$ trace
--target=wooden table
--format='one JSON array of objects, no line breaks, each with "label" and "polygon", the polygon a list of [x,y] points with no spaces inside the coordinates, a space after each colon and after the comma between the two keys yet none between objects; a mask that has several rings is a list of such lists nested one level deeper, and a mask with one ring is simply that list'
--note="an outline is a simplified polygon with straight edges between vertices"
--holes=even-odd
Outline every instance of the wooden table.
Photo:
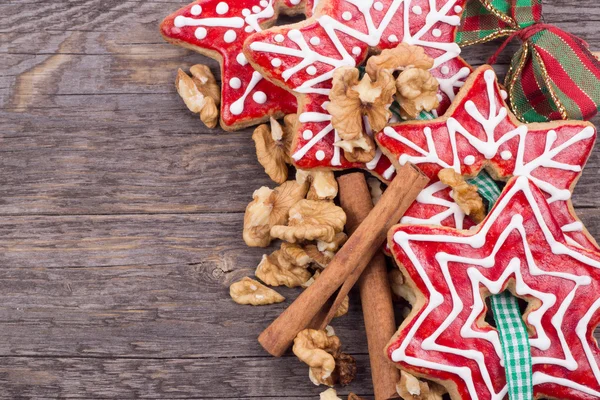
[{"label": "wooden table", "polygon": [[[207,62],[217,72],[215,62],[163,42],[157,30],[160,19],[186,2],[173,0],[153,1],[29,1],[4,0],[0,5],[0,321],[0,394],[1,398],[36,397],[92,398],[315,399],[323,389],[310,384],[307,367],[290,355],[279,359],[268,357],[255,340],[260,331],[286,307],[299,291],[280,290],[288,299],[284,304],[257,308],[235,305],[229,297],[227,286],[243,276],[251,275],[265,250],[246,248],[241,238],[243,212],[255,188],[271,184],[256,160],[249,130],[233,133],[207,129],[184,108],[173,86],[176,68]],[[600,8],[595,0],[547,0],[544,9],[547,20],[587,40],[594,49],[600,49],[598,30]],[[355,383],[339,392],[353,391],[368,398],[372,391],[360,306],[354,294],[348,315],[334,322],[346,350],[356,356],[360,369]],[[600,237],[600,150],[593,153],[573,198],[582,220],[596,237]],[[466,59],[477,66],[493,52],[497,44],[466,50]],[[507,51],[500,60],[505,65],[511,52]]]}]

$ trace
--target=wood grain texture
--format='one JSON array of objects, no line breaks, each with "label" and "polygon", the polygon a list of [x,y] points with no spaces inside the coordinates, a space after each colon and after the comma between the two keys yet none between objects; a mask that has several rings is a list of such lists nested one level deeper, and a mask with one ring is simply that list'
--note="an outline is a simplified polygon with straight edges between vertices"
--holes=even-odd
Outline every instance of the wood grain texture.
[{"label": "wood grain texture", "polygon": [[[280,359],[267,358],[255,338],[300,292],[292,289],[277,289],[287,298],[284,304],[258,308],[238,306],[229,299],[227,287],[232,282],[252,272],[265,250],[247,248],[241,239],[242,213],[256,187],[271,184],[256,160],[249,129],[235,134],[208,130],[184,108],[173,87],[176,69],[201,62],[210,65],[220,80],[216,62],[162,42],[156,26],[161,18],[187,2],[178,0],[134,1],[8,0],[0,3],[0,34],[0,398],[88,398],[287,399],[316,399],[321,390],[309,383],[306,367],[289,355]],[[600,50],[600,38],[596,34],[600,8],[595,0],[545,0],[545,19],[587,40],[594,50]],[[349,315],[333,321],[346,351],[358,357],[358,379],[341,394],[352,391],[369,398],[372,392],[362,317],[357,293],[352,293]],[[600,180],[600,151],[595,151],[575,192],[574,203],[591,233],[600,238]],[[499,44],[492,43],[464,50],[465,58],[476,66],[484,62]],[[514,44],[500,58],[499,72],[505,69]]]}]

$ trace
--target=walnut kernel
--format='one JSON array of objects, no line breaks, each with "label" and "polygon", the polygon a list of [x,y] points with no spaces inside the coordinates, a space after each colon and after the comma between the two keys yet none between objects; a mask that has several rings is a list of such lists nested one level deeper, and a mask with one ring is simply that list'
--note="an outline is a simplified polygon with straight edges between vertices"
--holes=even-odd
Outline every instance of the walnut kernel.
[{"label": "walnut kernel", "polygon": [[310,186],[307,196],[308,200],[334,200],[338,193],[338,185],[334,175],[333,171],[312,170],[304,170],[298,169],[296,173],[296,180],[300,183],[308,182]]},{"label": "walnut kernel", "polygon": [[230,296],[237,304],[248,304],[256,306],[261,305],[265,305],[283,302],[285,298],[275,291],[250,278],[246,277],[240,281],[233,283],[230,287]]},{"label": "walnut kernel", "polygon": [[310,329],[300,331],[294,340],[293,351],[296,356],[303,362],[309,366],[309,376],[312,382],[316,385],[324,384],[330,386],[334,383],[332,375],[336,366],[334,355],[338,355],[341,345],[338,336],[328,336],[326,331],[322,331]]},{"label": "walnut kernel", "polygon": [[447,168],[440,171],[438,174],[440,181],[452,188],[452,197],[464,213],[470,216],[474,222],[478,223],[482,222],[486,214],[485,206],[482,199],[478,193],[478,189],[477,186],[468,184],[463,177],[451,168]]},{"label": "walnut kernel", "polygon": [[337,392],[332,388],[330,388],[325,391],[320,393],[320,399],[318,400],[342,400],[337,396]]},{"label": "walnut kernel", "polygon": [[266,187],[262,187],[253,193],[253,200],[246,208],[244,219],[243,238],[247,245],[253,247],[267,247],[272,240],[270,233],[271,228],[276,225],[286,224],[288,219],[288,213],[290,208],[305,197],[307,190],[306,185],[299,184],[295,181],[287,181],[280,186],[273,190]]},{"label": "walnut kernel", "polygon": [[255,272],[256,277],[268,285],[273,286],[281,286],[283,285],[291,288],[300,286],[311,278],[311,274],[307,269],[296,266],[286,261],[280,250],[278,250],[268,256],[264,255]]},{"label": "walnut kernel", "polygon": [[430,111],[438,107],[439,103],[438,95],[439,83],[431,74],[428,70],[414,68],[403,71],[396,80],[397,94],[397,100],[406,119],[414,119],[422,110]]},{"label": "walnut kernel", "polygon": [[343,210],[339,207],[330,202],[307,200],[302,200],[293,205],[289,210],[289,216],[288,225],[277,225],[272,227],[270,232],[271,236],[293,243],[301,241],[321,240],[326,241],[333,241],[336,234],[342,231],[346,221],[346,216]]},{"label": "walnut kernel", "polygon": [[219,112],[218,107],[220,103],[220,90],[216,81],[209,68],[203,65],[194,65],[191,70],[194,78],[189,76],[179,68],[177,75],[175,85],[180,96],[184,101],[187,107],[191,112],[200,114],[200,118],[208,128],[213,128],[217,126]]},{"label": "walnut kernel", "polygon": [[434,64],[434,59],[425,54],[423,47],[411,45],[405,43],[401,43],[396,48],[383,50],[379,55],[369,58],[367,63],[366,72],[374,79],[378,76],[381,70],[389,72],[401,71],[410,68],[415,68],[427,70],[431,69]]},{"label": "walnut kernel", "polygon": [[332,123],[342,140],[356,140],[363,136],[363,116],[366,116],[373,131],[380,131],[385,127],[391,115],[388,107],[393,101],[393,96],[396,90],[393,76],[388,71],[383,71],[373,79],[367,74],[359,82],[359,72],[356,68],[343,67],[335,70],[333,77],[333,85],[330,95],[330,101],[327,108],[332,117]]},{"label": "walnut kernel", "polygon": [[265,124],[258,126],[255,130],[252,136],[255,143],[257,157],[260,164],[264,167],[265,171],[274,182],[281,184],[287,180],[288,176],[288,164],[292,163],[289,153],[289,149],[292,137],[285,134],[286,130],[275,119],[271,118],[269,126]]}]

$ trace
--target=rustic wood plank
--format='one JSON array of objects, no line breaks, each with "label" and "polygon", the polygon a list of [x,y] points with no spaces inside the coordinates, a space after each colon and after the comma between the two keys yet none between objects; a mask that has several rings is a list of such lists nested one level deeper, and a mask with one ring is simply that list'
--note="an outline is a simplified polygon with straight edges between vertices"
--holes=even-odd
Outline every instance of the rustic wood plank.
[{"label": "rustic wood plank", "polygon": [[[315,387],[308,379],[308,368],[297,360],[289,357],[281,358],[244,358],[176,359],[120,359],[116,360],[87,358],[44,358],[4,357],[0,365],[0,398],[6,399],[25,398],[59,398],[82,399],[98,398],[199,399],[257,399],[274,400],[283,398],[290,399],[318,399],[318,394],[327,387]],[[367,355],[357,355],[357,362],[360,367],[356,380],[349,386],[338,391],[345,396],[351,391],[363,395],[370,395],[372,391]]]},{"label": "rustic wood plank", "polygon": [[[0,215],[44,214],[49,215],[94,214],[224,212],[243,212],[251,197],[253,191],[263,185],[273,186],[256,159],[249,131],[214,135],[194,134],[199,125],[197,118],[184,111],[146,114],[146,112],[125,110],[108,113],[86,113],[40,116],[25,114],[7,114],[1,135],[0,165]],[[600,199],[596,194],[600,189],[596,173],[600,167],[600,152],[595,150],[575,191],[574,202],[578,207],[599,207]]]},{"label": "rustic wood plank", "polygon": [[[185,110],[172,85],[175,69],[200,62],[209,64],[220,78],[216,62],[162,42],[156,24],[166,14],[187,2],[179,0],[151,1],[8,1],[0,4],[0,30],[0,214],[0,333],[0,398],[112,398],[315,399],[320,391],[307,380],[306,367],[291,357],[276,359],[266,357],[255,341],[257,334],[295,297],[299,290],[282,289],[287,303],[261,308],[238,306],[229,299],[227,285],[240,277],[251,274],[264,250],[247,248],[240,239],[242,212],[253,190],[269,182],[255,159],[248,130],[232,135],[206,129]],[[544,0],[546,22],[554,23],[588,41],[594,49],[600,49],[596,28],[600,13],[595,0],[570,1]],[[362,321],[357,296],[353,296],[350,314],[333,322],[349,353],[358,354],[359,378],[349,389],[366,396],[372,393]],[[575,193],[575,203],[584,222],[596,237],[600,237],[600,203],[596,176],[600,163],[600,152],[595,152]],[[467,60],[478,65],[495,51],[497,42],[464,50]],[[500,72],[508,63],[514,44],[500,57]]]}]

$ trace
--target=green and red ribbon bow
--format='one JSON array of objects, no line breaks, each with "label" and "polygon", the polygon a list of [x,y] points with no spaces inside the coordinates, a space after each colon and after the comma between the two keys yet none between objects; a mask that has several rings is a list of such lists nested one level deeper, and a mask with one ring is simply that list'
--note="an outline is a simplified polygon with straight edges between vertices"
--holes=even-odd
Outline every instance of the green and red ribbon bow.
[{"label": "green and red ribbon bow", "polygon": [[518,118],[526,122],[543,122],[552,120],[567,119],[588,120],[595,116],[600,106],[600,62],[589,49],[588,44],[581,39],[554,26],[542,22],[542,0],[469,0],[463,15],[462,24],[457,40],[462,47],[485,42],[499,38],[506,38],[504,43],[489,61],[492,65],[498,56],[513,39],[519,38],[523,44],[513,57],[505,83],[509,96],[510,104]]}]

